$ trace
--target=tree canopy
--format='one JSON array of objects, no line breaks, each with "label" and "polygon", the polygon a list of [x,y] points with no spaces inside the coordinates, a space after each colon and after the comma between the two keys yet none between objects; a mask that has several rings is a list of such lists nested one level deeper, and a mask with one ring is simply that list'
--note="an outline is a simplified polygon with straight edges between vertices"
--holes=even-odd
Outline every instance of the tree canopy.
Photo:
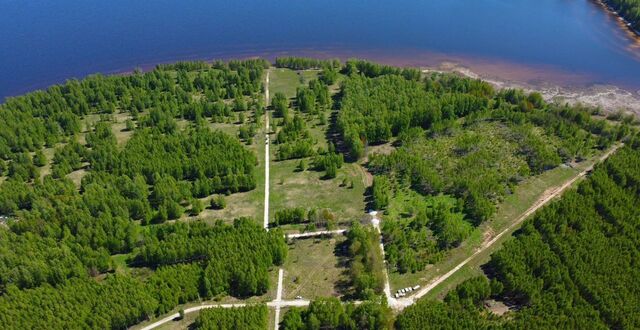
[{"label": "tree canopy", "polygon": [[[636,137],[592,172],[589,178],[579,184],[577,189],[566,192],[561,199],[548,205],[526,222],[513,240],[508,241],[502,249],[494,253],[484,269],[491,282],[484,277],[478,277],[461,284],[441,302],[423,300],[403,311],[396,321],[397,329],[460,328],[514,328],[541,329],[558,328],[623,329],[637,328],[640,323],[638,309],[640,296],[637,278],[639,270],[635,261],[640,253],[638,232],[639,222],[638,198],[640,190],[640,144]],[[500,318],[485,311],[483,302],[490,298],[505,302],[516,309]]]}]

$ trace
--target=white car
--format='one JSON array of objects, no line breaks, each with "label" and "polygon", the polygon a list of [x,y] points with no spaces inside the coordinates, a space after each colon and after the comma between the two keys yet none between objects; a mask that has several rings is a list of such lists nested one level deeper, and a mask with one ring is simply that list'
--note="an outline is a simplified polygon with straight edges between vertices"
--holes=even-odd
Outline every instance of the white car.
[{"label": "white car", "polygon": [[303,296],[296,296],[295,299],[300,300],[304,299],[301,297]]}]

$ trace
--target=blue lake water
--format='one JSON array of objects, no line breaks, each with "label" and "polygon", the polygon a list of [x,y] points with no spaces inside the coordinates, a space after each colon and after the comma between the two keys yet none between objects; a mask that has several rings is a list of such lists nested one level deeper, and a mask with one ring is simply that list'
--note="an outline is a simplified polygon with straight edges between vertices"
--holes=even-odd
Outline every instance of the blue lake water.
[{"label": "blue lake water", "polygon": [[214,1],[194,0],[172,1],[112,0],[108,1],[34,0],[0,0],[0,99],[96,72],[111,73],[129,71],[136,67],[148,68],[157,63],[191,59],[205,59],[259,56],[299,55],[323,57],[361,57],[399,65],[435,65],[447,58],[479,71],[515,79],[556,81],[569,84],[614,84],[633,89],[640,89],[640,50],[637,38],[623,28],[619,22],[594,2],[586,0],[342,0]]}]

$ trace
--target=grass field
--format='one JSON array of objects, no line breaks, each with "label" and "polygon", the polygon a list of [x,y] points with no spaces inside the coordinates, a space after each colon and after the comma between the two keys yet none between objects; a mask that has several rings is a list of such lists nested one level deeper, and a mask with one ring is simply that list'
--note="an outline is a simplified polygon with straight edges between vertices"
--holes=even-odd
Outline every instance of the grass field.
[{"label": "grass field", "polygon": [[294,299],[300,295],[305,299],[313,299],[317,297],[341,296],[341,288],[348,279],[346,273],[346,257],[340,256],[337,250],[346,239],[344,236],[336,236],[329,238],[311,238],[294,240],[289,246],[289,253],[284,266],[285,272],[283,284],[283,299]]},{"label": "grass field", "polygon": [[297,88],[303,85],[307,85],[310,80],[316,79],[319,71],[315,70],[309,70],[297,71],[281,68],[275,68],[271,70],[270,77],[270,84],[269,88],[272,95],[278,92],[284,93],[289,98],[295,97]]},{"label": "grass field", "polygon": [[[508,196],[498,206],[497,211],[493,218],[476,229],[470,238],[459,247],[448,252],[441,262],[427,266],[422,272],[410,273],[401,275],[397,273],[390,274],[390,279],[392,291],[411,285],[427,283],[433,279],[447,272],[475,252],[482,243],[489,240],[504,229],[522,214],[549,189],[558,186],[572,178],[593,163],[601,155],[600,154],[580,163],[573,167],[559,167],[545,172],[537,176],[529,178],[519,185],[513,194]],[[511,234],[518,228],[514,228],[481,254],[427,294],[425,299],[435,299],[442,298],[450,290],[466,279],[482,274],[481,266],[489,260],[491,254],[500,248],[505,241],[511,238]]]},{"label": "grass field", "polygon": [[[364,201],[365,185],[366,180],[358,164],[346,164],[339,170],[336,178],[329,180],[321,179],[325,172],[318,172],[310,170],[296,171],[299,160],[287,160],[272,163],[270,169],[271,173],[270,212],[272,216],[277,209],[295,207],[329,209],[335,214],[338,223],[347,223],[353,220],[359,220],[364,214],[365,205]],[[353,188],[341,185],[345,178],[353,182]]]}]

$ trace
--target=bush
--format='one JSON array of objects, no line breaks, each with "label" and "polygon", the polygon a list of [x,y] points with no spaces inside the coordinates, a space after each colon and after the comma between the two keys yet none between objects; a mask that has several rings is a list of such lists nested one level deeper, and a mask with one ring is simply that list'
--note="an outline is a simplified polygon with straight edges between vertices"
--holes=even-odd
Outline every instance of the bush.
[{"label": "bush", "polygon": [[302,208],[289,208],[276,211],[274,225],[294,224],[301,223],[305,221],[306,210]]},{"label": "bush", "polygon": [[45,166],[47,164],[47,160],[45,155],[44,154],[41,150],[39,150],[35,152],[33,159],[33,164],[39,167]]},{"label": "bush", "polygon": [[194,198],[191,203],[191,209],[190,213],[195,216],[200,214],[203,210],[203,204],[199,199],[195,198]]},{"label": "bush", "polygon": [[225,208],[226,206],[226,201],[223,195],[218,195],[212,198],[210,204],[212,209],[220,210]]}]

